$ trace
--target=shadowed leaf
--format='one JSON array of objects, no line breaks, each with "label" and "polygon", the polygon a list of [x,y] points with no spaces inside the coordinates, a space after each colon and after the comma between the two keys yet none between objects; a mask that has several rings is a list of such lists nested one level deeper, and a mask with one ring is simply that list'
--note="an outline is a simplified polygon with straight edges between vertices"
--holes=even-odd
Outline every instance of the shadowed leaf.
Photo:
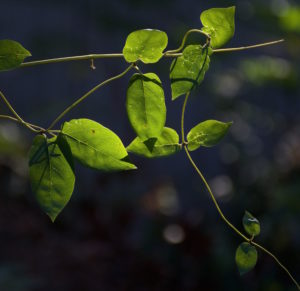
[{"label": "shadowed leaf", "polygon": [[19,67],[22,62],[23,62],[25,58],[31,56],[31,53],[22,46],[22,45],[15,41],[11,40],[0,40],[0,71],[10,70]]}]

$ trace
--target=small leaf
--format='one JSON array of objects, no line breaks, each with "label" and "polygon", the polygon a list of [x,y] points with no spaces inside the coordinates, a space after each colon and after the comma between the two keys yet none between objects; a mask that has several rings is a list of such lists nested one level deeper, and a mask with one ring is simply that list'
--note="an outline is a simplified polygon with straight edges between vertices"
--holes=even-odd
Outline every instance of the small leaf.
[{"label": "small leaf", "polygon": [[209,56],[212,52],[210,48],[202,49],[201,45],[188,45],[184,50],[182,55],[174,60],[171,65],[170,71],[170,75],[172,94],[172,100],[174,100],[180,96],[188,92],[198,85],[203,81],[205,74],[209,67],[210,58]]},{"label": "small leaf", "polygon": [[73,157],[77,159],[82,164],[89,167],[105,171],[112,171],[136,169],[135,165],[128,161],[128,154],[122,142],[118,136],[109,129],[94,121],[87,119],[74,119],[69,122],[65,122],[62,129],[62,133],[70,146]]},{"label": "small leaf", "polygon": [[253,269],[256,264],[257,260],[257,251],[255,247],[246,242],[240,244],[236,251],[235,260],[240,273],[242,275]]},{"label": "small leaf", "polygon": [[235,7],[221,8],[212,8],[202,12],[200,16],[200,19],[204,27],[201,29],[206,33],[210,34],[211,38],[211,46],[214,48],[219,48],[223,46],[233,37],[235,30],[235,22],[234,18],[235,14]]},{"label": "small leaf", "polygon": [[62,140],[60,136],[49,139],[42,135],[37,135],[34,140],[30,151],[29,168],[30,182],[39,204],[43,210],[51,219],[53,223],[57,216],[67,204],[73,192],[75,181],[75,176],[73,170],[73,164],[72,157],[69,146]]},{"label": "small leaf", "polygon": [[173,129],[165,127],[161,134],[158,138],[152,138],[147,140],[143,142],[139,137],[135,138],[127,148],[128,152],[131,152],[149,158],[168,156],[174,154],[182,148],[179,144],[179,137],[176,131]]},{"label": "small leaf", "polygon": [[250,213],[247,211],[245,211],[245,213],[243,217],[243,225],[246,232],[250,235],[257,236],[260,232],[260,224],[258,220]]},{"label": "small leaf", "polygon": [[143,140],[150,138],[159,136],[165,124],[166,118],[166,109],[164,92],[159,77],[153,73],[148,73],[146,74],[134,74],[131,79],[128,87],[126,105],[128,115],[131,125],[139,137]]},{"label": "small leaf", "polygon": [[3,71],[13,69],[19,67],[22,62],[23,62],[25,58],[31,56],[31,53],[22,46],[22,45],[15,41],[11,40],[0,40],[0,71]]},{"label": "small leaf", "polygon": [[141,30],[135,31],[129,34],[126,41],[123,51],[124,57],[127,62],[131,63],[140,60],[145,63],[154,63],[158,62],[163,55],[163,51],[166,47],[168,42],[168,38],[166,33],[162,31],[158,30],[148,29],[143,29]]},{"label": "small leaf", "polygon": [[232,122],[225,123],[215,120],[207,120],[205,121],[200,123],[191,129],[187,136],[188,146],[189,151],[193,151],[197,149],[201,146],[210,147],[216,145],[226,134],[229,128],[232,124]]}]

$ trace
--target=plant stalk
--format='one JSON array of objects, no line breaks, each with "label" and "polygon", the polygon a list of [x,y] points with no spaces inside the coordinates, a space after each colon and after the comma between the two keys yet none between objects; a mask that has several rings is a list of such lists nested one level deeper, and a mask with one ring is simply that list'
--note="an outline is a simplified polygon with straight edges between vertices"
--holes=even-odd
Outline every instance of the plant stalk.
[{"label": "plant stalk", "polygon": [[89,96],[101,87],[109,83],[122,77],[133,68],[135,64],[131,64],[126,70],[119,74],[106,80],[92,88],[92,89],[85,94],[72,104],[65,109],[51,124],[48,128],[47,131],[51,130],[57,123],[60,120],[71,110],[83,101]]},{"label": "plant stalk", "polygon": [[184,123],[184,119],[186,107],[188,99],[190,92],[188,92],[185,97],[185,98],[182,109],[181,118],[181,125],[182,143],[186,154],[190,162],[203,182],[216,208],[223,221],[235,232],[247,242],[255,246],[272,257],[279,266],[283,269],[293,282],[296,286],[298,290],[300,290],[299,285],[295,278],[293,277],[289,271],[279,260],[276,256],[266,249],[259,244],[253,241],[252,238],[248,238],[233,225],[226,217],[223,213],[210,187],[207,181],[198,167],[192,158],[190,154],[188,148],[186,140],[185,142]]},{"label": "plant stalk", "polygon": [[[83,60],[91,60],[107,58],[124,58],[123,53],[112,53],[110,54],[91,54],[78,56],[64,57],[56,58],[26,62],[22,63],[19,67],[28,67],[47,64],[66,62],[76,61]],[[231,48],[217,49],[213,49],[213,53],[218,53],[238,51],[246,50],[261,47],[273,45],[283,42],[285,40],[281,39],[279,40],[247,46]],[[208,35],[200,30],[194,29],[190,29],[186,34],[183,39],[182,43],[178,49],[166,51],[163,56],[165,57],[169,57],[173,58],[178,57],[182,55],[180,52],[184,47],[187,38],[190,33],[195,32],[201,33],[205,35],[209,40],[209,35]]]}]

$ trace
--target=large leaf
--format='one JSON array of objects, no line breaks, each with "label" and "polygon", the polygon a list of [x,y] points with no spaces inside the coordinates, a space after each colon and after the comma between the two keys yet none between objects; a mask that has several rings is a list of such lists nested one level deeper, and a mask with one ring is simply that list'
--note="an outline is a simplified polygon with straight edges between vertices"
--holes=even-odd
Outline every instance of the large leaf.
[{"label": "large leaf", "polygon": [[22,45],[15,41],[11,40],[0,40],[0,71],[3,71],[13,69],[19,66],[23,62],[25,58],[31,56],[31,53],[22,46]]},{"label": "large leaf", "polygon": [[128,161],[128,154],[122,142],[118,136],[109,129],[94,121],[87,119],[74,119],[69,122],[65,122],[62,129],[62,133],[70,146],[73,157],[77,159],[82,164],[89,167],[105,171],[112,171],[136,169],[135,165]]},{"label": "large leaf", "polygon": [[253,236],[257,236],[260,232],[260,225],[259,221],[250,213],[251,212],[245,211],[245,213],[243,217],[243,225],[245,230],[249,235]]},{"label": "large leaf", "polygon": [[235,14],[235,6],[227,8],[212,8],[202,12],[200,19],[204,27],[201,29],[204,31],[209,34],[210,34],[211,38],[211,45],[213,48],[217,48],[221,47],[227,43],[233,36],[235,31],[235,22],[234,18]]},{"label": "large leaf", "polygon": [[127,92],[126,106],[129,119],[132,126],[139,137],[143,140],[150,138],[159,136],[165,124],[166,118],[166,109],[164,92],[159,77],[153,73],[148,73],[146,74],[136,74],[131,78]]},{"label": "large leaf", "polygon": [[136,31],[129,34],[126,41],[123,51],[124,57],[126,61],[131,63],[140,60],[145,63],[155,63],[163,56],[163,51],[166,47],[168,42],[168,38],[166,33],[162,31],[158,30],[148,29],[144,29]]},{"label": "large leaf", "polygon": [[69,146],[60,138],[62,137],[48,139],[43,135],[37,135],[34,140],[30,152],[29,168],[30,167],[29,173],[31,185],[39,204],[45,213],[54,221],[57,216],[62,210],[68,202],[73,192],[75,180],[73,169],[72,157]]},{"label": "large leaf", "polygon": [[162,132],[160,136],[156,139],[157,138],[152,138],[145,141],[142,141],[139,137],[135,138],[127,148],[128,152],[131,152],[149,158],[153,158],[157,157],[168,156],[177,152],[182,148],[179,144],[179,137],[176,131],[173,129],[165,127]]},{"label": "large leaf", "polygon": [[257,251],[255,247],[246,242],[240,244],[236,251],[235,260],[240,273],[242,275],[253,269],[256,264],[257,260]]},{"label": "large leaf", "polygon": [[205,73],[209,67],[210,58],[209,55],[213,52],[208,48],[202,49],[201,45],[188,45],[184,50],[182,56],[178,57],[172,62],[170,70],[170,74],[172,94],[172,99],[174,100],[180,96],[188,92],[203,81]]},{"label": "large leaf", "polygon": [[191,151],[198,149],[201,146],[210,147],[216,145],[226,134],[229,128],[232,124],[232,122],[225,123],[215,120],[207,120],[205,121],[200,123],[191,129],[187,136],[188,145],[188,149]]}]

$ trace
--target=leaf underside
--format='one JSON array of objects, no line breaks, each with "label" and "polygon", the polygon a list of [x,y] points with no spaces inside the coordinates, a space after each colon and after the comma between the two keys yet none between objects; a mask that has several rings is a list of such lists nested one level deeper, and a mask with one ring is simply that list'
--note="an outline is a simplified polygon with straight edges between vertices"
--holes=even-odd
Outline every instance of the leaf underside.
[{"label": "leaf underside", "polygon": [[22,45],[15,41],[11,40],[0,40],[0,71],[4,71],[13,69],[19,67],[26,57],[32,56],[31,55],[31,53],[22,46]]},{"label": "leaf underside", "polygon": [[42,135],[35,136],[29,155],[29,172],[31,185],[34,193],[39,204],[45,213],[54,221],[58,215],[66,205],[70,199],[73,192],[75,181],[75,177],[73,169],[73,164],[71,152],[69,146],[62,140],[60,136],[49,139]]},{"label": "leaf underside", "polygon": [[243,242],[245,243],[240,244],[236,251],[235,260],[239,271],[241,275],[242,275],[248,272],[255,267],[257,260],[257,251],[255,247],[246,242]]}]

